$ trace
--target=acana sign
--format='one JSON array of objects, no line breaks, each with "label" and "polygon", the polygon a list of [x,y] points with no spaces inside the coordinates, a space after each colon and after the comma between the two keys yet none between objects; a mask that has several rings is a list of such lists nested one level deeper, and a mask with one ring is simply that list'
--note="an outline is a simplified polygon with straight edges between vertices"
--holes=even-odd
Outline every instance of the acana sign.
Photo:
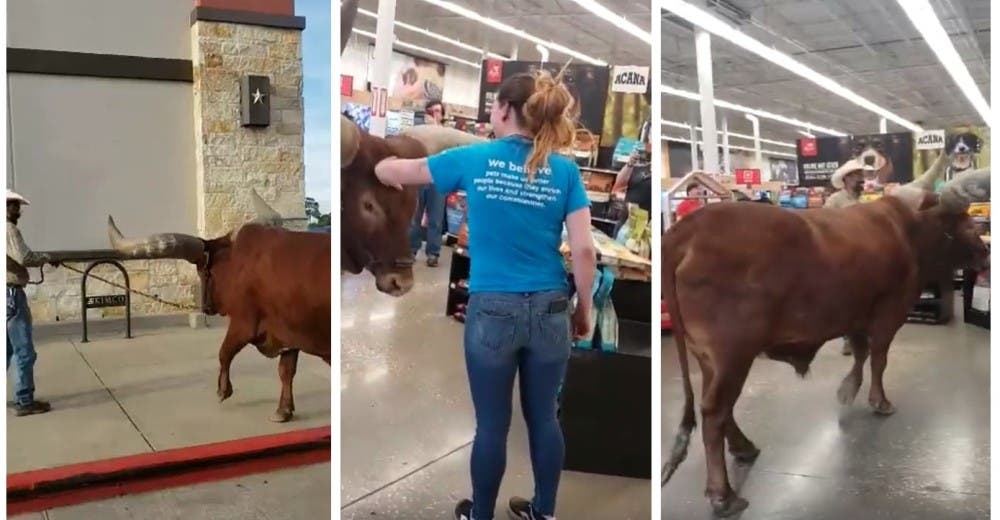
[{"label": "acana sign", "polygon": [[627,71],[616,75],[614,81],[615,85],[627,85],[645,88],[646,84],[646,77],[639,73],[631,71]]},{"label": "acana sign", "polygon": [[940,134],[934,133],[927,133],[919,137],[917,144],[920,145],[932,146],[933,145],[944,145],[944,138]]}]

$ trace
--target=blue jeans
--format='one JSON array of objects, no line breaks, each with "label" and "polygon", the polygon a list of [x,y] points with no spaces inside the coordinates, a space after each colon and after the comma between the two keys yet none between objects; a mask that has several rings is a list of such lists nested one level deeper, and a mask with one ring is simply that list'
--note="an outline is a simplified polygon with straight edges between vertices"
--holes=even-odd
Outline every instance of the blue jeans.
[{"label": "blue jeans", "polygon": [[512,412],[513,381],[518,371],[522,411],[527,424],[535,488],[532,504],[539,513],[553,515],[564,454],[564,441],[557,415],[557,394],[563,380],[570,355],[571,343],[569,316],[566,308],[550,310],[551,303],[568,298],[564,290],[530,293],[473,293],[469,301],[465,331],[465,357],[476,418],[476,430],[471,459],[471,470],[473,489],[473,517],[477,520],[492,520],[501,481],[505,470],[507,438]]},{"label": "blue jeans", "polygon": [[14,404],[19,405],[26,405],[33,402],[35,388],[33,376],[33,370],[37,355],[33,343],[31,314],[23,287],[7,286],[7,370],[10,368],[12,356],[16,359],[15,366],[16,379],[15,384],[15,395]]},{"label": "blue jeans", "polygon": [[427,240],[426,255],[431,256],[440,256],[446,198],[438,191],[432,183],[421,187],[418,193],[418,202],[416,212],[411,223],[409,235],[412,252],[418,252],[422,242],[422,218],[426,210],[428,219],[427,228]]}]

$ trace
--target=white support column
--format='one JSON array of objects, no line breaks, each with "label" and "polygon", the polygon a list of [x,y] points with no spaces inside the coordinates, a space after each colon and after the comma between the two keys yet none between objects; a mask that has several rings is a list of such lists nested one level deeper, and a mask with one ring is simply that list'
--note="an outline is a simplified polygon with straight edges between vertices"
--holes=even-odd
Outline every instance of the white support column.
[{"label": "white support column", "polygon": [[887,133],[887,122],[886,118],[882,117],[879,121],[879,133],[883,134]]},{"label": "white support column", "polygon": [[711,174],[719,174],[718,142],[714,102],[714,88],[711,55],[711,34],[701,29],[695,29],[695,40],[698,82],[699,84],[701,125],[702,131],[704,170]]},{"label": "white support column", "polygon": [[762,158],[762,151],[760,137],[759,120],[756,116],[749,114],[745,114],[745,117],[752,122],[753,130],[754,143],[755,157],[758,167],[761,168],[763,163]]},{"label": "white support column", "polygon": [[731,161],[729,146],[729,142],[728,121],[726,117],[722,117],[722,128],[723,138],[722,142],[723,164],[724,172],[728,175],[732,174]]},{"label": "white support column", "polygon": [[518,44],[514,43],[511,50],[510,55],[510,60],[513,61],[517,61],[518,59]]},{"label": "white support column", "polygon": [[695,124],[691,123],[689,124],[690,136],[690,142],[692,162],[692,170],[699,170],[698,153],[698,135]]},{"label": "white support column", "polygon": [[[381,137],[385,136],[387,121],[386,117],[390,84],[390,72],[392,49],[395,37],[393,30],[396,0],[379,0],[378,5],[376,35],[373,65],[371,77],[372,110],[370,130],[370,134]],[[379,99],[386,110],[386,113],[379,113]]]}]

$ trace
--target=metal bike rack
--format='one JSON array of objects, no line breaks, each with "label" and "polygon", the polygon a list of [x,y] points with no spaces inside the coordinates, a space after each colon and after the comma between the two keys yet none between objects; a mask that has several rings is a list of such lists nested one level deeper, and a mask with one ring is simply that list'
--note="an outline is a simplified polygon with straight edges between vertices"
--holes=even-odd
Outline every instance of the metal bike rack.
[{"label": "metal bike rack", "polygon": [[[126,269],[119,261],[108,259],[91,261],[83,272],[81,283],[82,343],[88,343],[88,318],[87,313],[88,309],[125,306],[126,327],[125,338],[131,340],[131,292],[130,279]],[[87,281],[92,270],[96,267],[105,264],[114,266],[123,274],[125,289],[125,294],[118,294],[91,296],[87,296]]]}]

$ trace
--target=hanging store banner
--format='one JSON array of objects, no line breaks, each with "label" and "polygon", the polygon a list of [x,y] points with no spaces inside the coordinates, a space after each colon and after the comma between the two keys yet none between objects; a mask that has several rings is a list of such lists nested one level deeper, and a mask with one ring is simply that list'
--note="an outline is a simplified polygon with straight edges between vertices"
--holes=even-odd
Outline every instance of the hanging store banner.
[{"label": "hanging store banner", "polygon": [[910,133],[893,133],[889,134],[856,135],[840,137],[820,137],[799,140],[798,151],[798,169],[801,187],[813,187],[830,186],[830,180],[834,172],[843,164],[851,159],[856,159],[872,167],[866,174],[866,184],[873,186],[883,186],[908,182],[913,180],[914,152],[914,136]]},{"label": "hanging store banner", "polygon": [[[439,62],[394,51],[391,56],[390,67],[390,85],[389,96],[402,102],[402,106],[410,108],[423,108],[427,101],[443,99],[444,79],[446,71],[446,64]],[[374,65],[374,44],[369,47],[370,71]]]},{"label": "hanging store banner", "polygon": [[[562,78],[581,110],[579,121],[582,126],[597,136],[602,132],[610,80],[610,69],[605,66],[571,63],[566,69]],[[481,73],[479,108],[478,121],[483,122],[489,121],[490,113],[498,89],[503,80],[520,73],[532,73],[541,69],[546,70],[556,76],[566,63],[540,63],[536,61],[504,61],[498,82],[495,63],[491,66],[494,60],[483,61]]]},{"label": "hanging store banner", "polygon": [[926,150],[943,149],[945,146],[945,130],[928,130],[917,134],[915,146],[916,150]]},{"label": "hanging store banner", "polygon": [[648,87],[649,75],[649,67],[635,66],[614,66],[612,70],[612,81],[611,92],[617,92],[641,94],[645,93]]},{"label": "hanging store banner", "polygon": [[772,158],[768,159],[769,163],[770,177],[770,181],[781,182],[787,186],[799,186],[800,183],[797,163],[791,160]]}]

